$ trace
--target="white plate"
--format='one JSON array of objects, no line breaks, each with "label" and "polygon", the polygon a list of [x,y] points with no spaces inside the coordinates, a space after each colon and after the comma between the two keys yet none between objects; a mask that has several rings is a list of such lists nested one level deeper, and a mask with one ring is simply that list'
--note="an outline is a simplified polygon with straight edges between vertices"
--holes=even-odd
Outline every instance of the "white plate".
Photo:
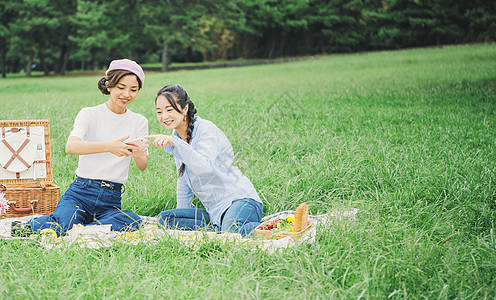
[{"label": "white plate", "polygon": [[[34,142],[30,140],[26,146],[17,154],[31,167],[35,159],[36,153],[36,146]],[[12,134],[14,135],[7,136],[5,140],[16,152],[27,138],[25,134]],[[13,155],[12,151],[6,146],[2,140],[0,140],[0,165],[3,167],[9,162]],[[29,168],[16,157],[6,169],[11,172],[23,172]]]}]

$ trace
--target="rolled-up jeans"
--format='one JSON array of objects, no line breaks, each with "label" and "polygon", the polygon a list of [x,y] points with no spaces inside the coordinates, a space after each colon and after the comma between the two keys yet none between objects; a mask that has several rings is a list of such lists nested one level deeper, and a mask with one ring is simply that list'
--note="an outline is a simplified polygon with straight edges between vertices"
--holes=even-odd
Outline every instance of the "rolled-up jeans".
[{"label": "rolled-up jeans", "polygon": [[205,209],[189,208],[183,208],[167,210],[159,214],[158,219],[159,223],[168,228],[187,230],[198,230],[203,228],[208,230],[239,233],[244,237],[250,234],[260,223],[263,213],[263,207],[262,203],[250,198],[245,198],[232,201],[231,205],[223,214],[221,218],[221,226],[213,224],[209,215]]},{"label": "rolled-up jeans", "polygon": [[76,178],[65,193],[64,193],[52,214],[32,219],[27,224],[31,226],[31,230],[35,232],[47,228],[55,230],[59,236],[71,228],[76,224],[89,225],[99,225],[110,224],[112,230],[120,231],[128,229],[137,229],[142,220],[138,215],[131,211],[123,211],[121,208],[121,184],[77,177]]}]

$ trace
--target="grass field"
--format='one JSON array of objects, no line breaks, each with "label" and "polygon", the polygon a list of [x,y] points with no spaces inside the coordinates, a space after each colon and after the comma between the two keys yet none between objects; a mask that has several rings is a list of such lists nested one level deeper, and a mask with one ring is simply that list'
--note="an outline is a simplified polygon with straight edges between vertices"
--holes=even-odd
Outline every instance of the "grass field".
[{"label": "grass field", "polygon": [[[193,251],[172,240],[162,240],[153,245],[124,246],[97,250],[71,248],[50,252],[30,242],[0,241],[0,298],[25,299],[54,298],[66,299],[121,298],[294,299],[364,298],[378,299],[495,299],[496,292],[496,45],[475,45],[344,55],[334,55],[292,63],[235,68],[147,74],[145,86],[129,109],[147,116],[151,133],[163,132],[154,115],[154,95],[165,84],[180,84],[188,91],[201,116],[214,122],[225,132],[234,147],[236,164],[252,181],[264,202],[264,215],[295,208],[300,202],[308,202],[312,215],[357,208],[361,211],[355,220],[336,221],[327,228],[319,228],[316,243],[270,255],[233,245],[211,245]],[[95,87],[99,76],[56,78],[0,78],[0,119],[50,119],[55,180],[63,192],[68,188],[77,165],[77,157],[65,154],[64,147],[75,116],[82,107],[103,103],[106,99]],[[175,169],[172,157],[151,147],[149,168],[142,173],[133,165],[123,198],[123,206],[142,215],[155,216],[161,211],[175,206]]]}]

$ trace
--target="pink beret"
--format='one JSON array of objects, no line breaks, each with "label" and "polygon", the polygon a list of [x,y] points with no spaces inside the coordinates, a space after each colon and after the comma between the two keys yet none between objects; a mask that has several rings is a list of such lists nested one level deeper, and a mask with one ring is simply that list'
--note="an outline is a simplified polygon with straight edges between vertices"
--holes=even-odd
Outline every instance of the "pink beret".
[{"label": "pink beret", "polygon": [[110,64],[108,69],[105,74],[108,75],[108,72],[115,70],[123,70],[128,71],[133,73],[140,79],[141,83],[141,87],[144,85],[145,75],[143,70],[140,65],[139,65],[134,61],[127,59],[120,59],[118,60],[113,60]]}]

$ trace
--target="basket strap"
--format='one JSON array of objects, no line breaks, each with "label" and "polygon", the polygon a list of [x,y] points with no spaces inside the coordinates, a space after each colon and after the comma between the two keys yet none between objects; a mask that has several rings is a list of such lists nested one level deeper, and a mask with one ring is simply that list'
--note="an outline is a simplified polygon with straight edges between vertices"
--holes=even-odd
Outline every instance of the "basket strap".
[{"label": "basket strap", "polygon": [[22,145],[21,145],[17,151],[13,149],[9,143],[4,139],[2,141],[5,145],[13,154],[10,160],[5,164],[4,169],[7,169],[9,166],[16,158],[22,162],[25,166],[29,168],[30,166],[19,154],[30,141],[30,139],[26,139]]}]

